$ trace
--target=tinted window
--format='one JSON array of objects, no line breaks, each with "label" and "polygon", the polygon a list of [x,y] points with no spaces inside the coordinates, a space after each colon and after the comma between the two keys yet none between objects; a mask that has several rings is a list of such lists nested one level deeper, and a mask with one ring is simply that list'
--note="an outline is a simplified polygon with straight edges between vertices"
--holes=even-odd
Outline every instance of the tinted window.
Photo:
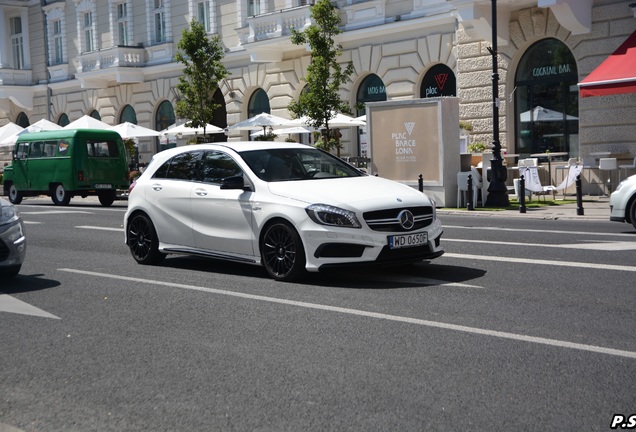
[{"label": "tinted window", "polygon": [[43,144],[43,152],[42,156],[45,157],[51,157],[55,156],[56,153],[57,141],[45,141]]},{"label": "tinted window", "polygon": [[29,158],[39,158],[43,156],[43,149],[44,143],[39,141],[35,142],[33,142],[30,147]]},{"label": "tinted window", "polygon": [[89,157],[118,157],[118,150],[117,143],[111,140],[99,141],[87,140],[87,152]]},{"label": "tinted window", "polygon": [[189,152],[177,155],[165,163],[154,173],[153,178],[162,178],[184,180],[194,180],[196,177],[197,165],[202,153],[200,150],[195,152]]},{"label": "tinted window", "polygon": [[226,154],[214,151],[215,152],[206,152],[202,162],[201,175],[201,181],[220,184],[222,180],[229,177],[242,175],[242,171],[233,159]]},{"label": "tinted window", "polygon": [[312,179],[342,177],[357,177],[363,174],[337,157],[316,149],[306,148],[308,149],[280,149],[258,150],[242,152],[241,155],[252,170],[260,179],[267,181],[306,180]]}]

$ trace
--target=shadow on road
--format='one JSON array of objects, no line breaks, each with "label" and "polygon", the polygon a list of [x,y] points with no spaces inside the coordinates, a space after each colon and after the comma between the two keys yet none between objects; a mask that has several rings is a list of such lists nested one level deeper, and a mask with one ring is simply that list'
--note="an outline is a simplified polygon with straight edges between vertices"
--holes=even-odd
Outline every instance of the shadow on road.
[{"label": "shadow on road", "polygon": [[13,294],[36,291],[60,286],[60,281],[44,278],[45,274],[34,274],[26,275],[21,273],[11,279],[3,280],[0,286],[0,292],[7,294]]}]

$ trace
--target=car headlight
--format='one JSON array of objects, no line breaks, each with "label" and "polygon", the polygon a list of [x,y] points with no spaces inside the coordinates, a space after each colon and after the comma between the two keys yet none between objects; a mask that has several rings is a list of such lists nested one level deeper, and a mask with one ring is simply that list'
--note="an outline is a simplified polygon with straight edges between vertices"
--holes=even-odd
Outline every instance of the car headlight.
[{"label": "car headlight", "polygon": [[356,228],[362,228],[354,212],[333,206],[322,204],[313,204],[306,208],[306,211],[309,216],[315,223],[323,225],[332,226]]},{"label": "car headlight", "polygon": [[0,225],[1,225],[13,222],[19,219],[19,213],[15,207],[11,206],[0,206]]}]

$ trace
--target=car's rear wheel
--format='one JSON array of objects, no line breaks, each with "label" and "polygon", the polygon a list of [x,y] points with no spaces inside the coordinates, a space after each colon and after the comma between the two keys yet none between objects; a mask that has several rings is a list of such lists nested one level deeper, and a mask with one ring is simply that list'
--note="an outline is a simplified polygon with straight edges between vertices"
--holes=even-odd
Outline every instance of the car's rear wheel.
[{"label": "car's rear wheel", "polygon": [[14,184],[11,184],[9,191],[9,199],[12,204],[19,204],[22,202],[23,196],[22,192],[21,192],[16,188]]},{"label": "car's rear wheel", "polygon": [[128,245],[134,259],[140,264],[151,265],[160,263],[166,256],[158,250],[159,242],[156,231],[152,222],[146,215],[139,214],[132,217],[128,225],[127,230]]},{"label": "car's rear wheel", "polygon": [[116,192],[113,190],[108,190],[110,191],[106,191],[98,192],[98,197],[100,202],[102,206],[107,207],[111,206],[113,203],[116,197]]},{"label": "car's rear wheel", "polygon": [[70,201],[71,197],[70,193],[69,193],[60,182],[54,186],[52,197],[52,200],[55,205],[64,206],[68,205]]},{"label": "car's rear wheel", "polygon": [[261,252],[262,262],[266,270],[271,277],[280,281],[291,281],[296,280],[304,274],[305,270],[306,260],[302,242],[299,235],[296,231],[290,224],[281,221],[273,224],[267,227],[262,239],[261,248]]},{"label": "car's rear wheel", "polygon": [[636,227],[636,199],[633,199],[631,205],[629,209],[629,212],[630,220],[635,229]]}]

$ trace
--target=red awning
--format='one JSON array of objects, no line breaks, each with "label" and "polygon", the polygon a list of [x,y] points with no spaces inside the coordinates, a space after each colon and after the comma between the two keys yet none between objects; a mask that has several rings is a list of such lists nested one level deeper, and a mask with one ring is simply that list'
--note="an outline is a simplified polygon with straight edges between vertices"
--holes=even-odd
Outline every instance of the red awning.
[{"label": "red awning", "polygon": [[619,48],[604,61],[584,79],[578,84],[580,91],[580,96],[583,97],[630,93],[636,92],[636,32],[633,32]]}]

